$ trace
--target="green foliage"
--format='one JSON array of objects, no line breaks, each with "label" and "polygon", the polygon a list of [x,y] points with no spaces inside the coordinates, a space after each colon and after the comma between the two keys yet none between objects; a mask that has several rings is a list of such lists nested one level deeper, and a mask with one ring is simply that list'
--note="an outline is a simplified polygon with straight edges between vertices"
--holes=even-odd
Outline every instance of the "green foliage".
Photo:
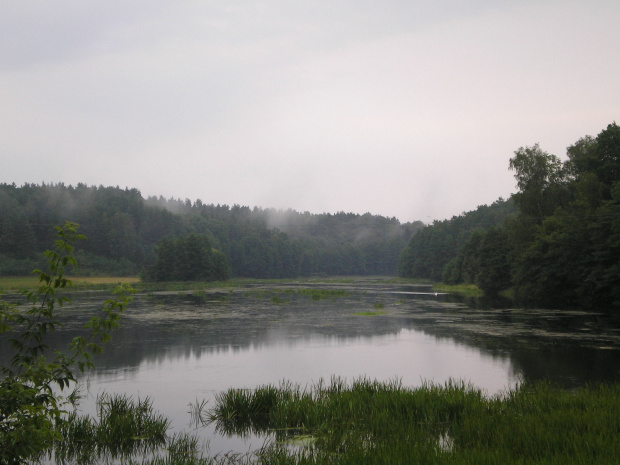
[{"label": "green foliage", "polygon": [[76,370],[82,371],[92,367],[92,356],[102,350],[100,344],[110,339],[110,331],[117,327],[122,312],[131,299],[131,289],[120,287],[115,291],[116,297],[105,302],[100,316],[93,317],[87,325],[88,337],[76,337],[70,344],[66,353],[52,349],[46,345],[46,335],[59,327],[58,311],[69,299],[61,292],[72,284],[65,276],[66,268],[77,266],[73,255],[75,243],[85,237],[77,233],[77,224],[68,222],[61,227],[56,227],[56,238],[53,249],[45,252],[47,271],[35,270],[41,286],[35,291],[21,291],[26,303],[20,306],[9,305],[3,302],[0,306],[0,333],[9,333],[14,354],[9,366],[0,366],[0,463],[24,463],[30,459],[35,459],[55,441],[60,439],[57,427],[64,421],[65,409],[76,400],[77,393],[64,394],[76,381]]},{"label": "green foliage", "polygon": [[476,276],[475,281],[479,288],[484,291],[487,295],[496,295],[501,291],[511,287],[511,267],[509,262],[510,246],[508,240],[508,236],[503,229],[491,227],[485,233],[479,246],[479,271]]},{"label": "green foliage", "polygon": [[207,237],[212,246],[225,256],[232,276],[264,279],[319,275],[394,275],[397,271],[399,254],[414,232],[423,227],[421,222],[401,224],[397,219],[367,214],[362,215],[349,213],[324,214],[231,206],[151,197],[143,199],[138,190],[107,187],[26,184],[22,186],[0,184],[0,275],[27,274],[33,267],[22,262],[33,260],[50,240],[49,228],[67,217],[74,218],[89,239],[77,253],[81,262],[80,272],[92,275],[136,275],[141,269],[153,266],[157,259],[156,248],[165,237],[187,236],[194,234]]},{"label": "green foliage", "polygon": [[519,192],[512,196],[519,209],[521,214],[534,218],[539,222],[547,215],[551,214],[562,199],[565,171],[559,158],[540,149],[536,143],[533,147],[523,147],[516,151],[514,157],[510,159],[509,168],[515,171],[515,176]]},{"label": "green foliage", "polygon": [[586,136],[567,149],[568,159],[564,164],[555,156],[543,151],[537,144],[531,147],[520,148],[510,160],[510,169],[514,171],[519,191],[512,196],[519,215],[506,215],[496,224],[480,224],[478,229],[472,231],[460,226],[454,217],[450,222],[437,222],[415,235],[401,257],[401,276],[441,279],[447,284],[474,283],[488,294],[495,294],[509,288],[519,304],[555,308],[581,308],[616,311],[620,308],[620,127],[613,122],[595,138]]},{"label": "green foliage", "polygon": [[456,257],[454,258],[444,267],[442,275],[442,281],[447,284],[474,283],[477,281],[480,270],[480,249],[485,233],[481,230],[474,230],[467,240],[459,250]]},{"label": "green foliage", "polygon": [[187,236],[165,237],[159,242],[156,250],[157,259],[153,267],[147,271],[145,279],[155,281],[221,281],[229,278],[229,271],[226,259],[222,253],[212,248],[207,237],[195,234],[191,234]]},{"label": "green foliage", "polygon": [[597,142],[595,148],[595,158],[597,162],[593,170],[600,180],[606,185],[611,187],[616,183],[620,181],[620,127],[615,122],[611,124],[597,136]]},{"label": "green foliage", "polygon": [[[408,245],[401,253],[399,264],[399,276],[403,277],[438,281],[442,280],[444,269],[450,262],[456,258],[459,251],[473,236],[472,241],[480,239],[476,235],[479,231],[501,224],[507,217],[516,212],[513,202],[500,199],[489,206],[480,206],[474,211],[443,221],[437,221],[419,231],[413,236]],[[466,278],[462,274],[467,271],[470,280],[477,274],[475,263],[467,261],[466,265],[461,259],[461,263],[454,263],[450,265],[452,269],[448,271],[448,281],[457,283]],[[465,272],[463,266],[471,268]]]},{"label": "green foliage", "polygon": [[620,129],[615,123],[610,125],[594,139],[590,137],[583,138],[568,149],[569,160],[565,164],[565,170],[571,174],[572,178],[568,186],[571,193],[570,201],[566,203],[557,203],[553,212],[545,217],[526,240],[522,240],[515,256],[513,281],[517,299],[524,304],[566,308],[575,307],[609,310],[620,308],[620,199],[617,169],[620,158]]}]

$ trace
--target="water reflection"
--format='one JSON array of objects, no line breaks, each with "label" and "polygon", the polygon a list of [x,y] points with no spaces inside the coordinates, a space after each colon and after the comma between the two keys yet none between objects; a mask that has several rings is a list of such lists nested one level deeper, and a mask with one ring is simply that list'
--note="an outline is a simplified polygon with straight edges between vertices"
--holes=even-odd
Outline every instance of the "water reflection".
[{"label": "water reflection", "polygon": [[[314,300],[309,296],[295,293],[292,286],[256,286],[234,292],[204,293],[193,292],[138,295],[125,316],[120,329],[96,362],[97,370],[86,379],[91,399],[101,392],[120,392],[153,399],[155,407],[171,419],[175,430],[186,429],[189,423],[188,405],[199,399],[212,400],[214,395],[229,388],[252,388],[265,383],[277,384],[284,379],[303,385],[336,375],[350,380],[362,376],[380,380],[401,379],[404,385],[417,386],[427,379],[441,383],[451,378],[466,380],[494,395],[522,380],[548,379],[564,386],[575,386],[591,381],[620,381],[620,335],[617,324],[604,316],[584,313],[512,309],[486,300],[469,307],[462,299],[449,295],[436,295],[427,288],[385,284],[357,286],[351,283],[332,287],[347,292],[343,296]],[[78,333],[93,309],[98,309],[106,295],[94,293],[74,295],[74,303],[63,310],[66,315],[64,329],[54,335],[53,345],[63,347]],[[213,430],[202,431],[211,441],[212,451],[235,450],[245,452],[256,438],[215,438]],[[8,342],[0,340],[0,359],[7,364]],[[87,414],[92,407],[87,401],[82,407]]]},{"label": "water reflection", "polygon": [[[100,372],[140,370],[144,363],[176,363],[182,358],[189,359],[270,350],[274,353],[323,349],[328,352],[351,346],[356,346],[360,356],[372,361],[372,354],[387,346],[393,352],[386,355],[386,360],[372,362],[389,367],[393,359],[405,360],[423,352],[428,359],[435,359],[438,351],[422,349],[451,342],[455,353],[472,349],[483,355],[504,358],[510,366],[510,377],[517,376],[527,380],[550,379],[567,385],[595,381],[620,381],[618,354],[620,334],[615,323],[602,315],[572,312],[488,308],[489,301],[479,302],[474,308],[468,307],[457,296],[435,295],[426,288],[386,284],[358,286],[344,284],[336,287],[349,291],[346,296],[330,299],[315,300],[289,292],[290,287],[282,286],[276,289],[260,286],[233,293],[165,293],[137,296],[114,339],[96,363]],[[54,335],[54,344],[62,348],[76,335],[89,316],[88,308],[98,308],[104,296],[96,293],[86,293],[75,299],[73,305],[64,310],[67,316],[63,331]],[[397,351],[401,340],[408,340],[410,353]],[[428,340],[411,339],[411,331],[429,336]],[[326,360],[313,362],[328,366],[333,356],[325,355]],[[367,363],[359,374],[373,371],[372,363]],[[347,370],[347,366],[334,366],[335,375]],[[279,303],[274,303],[273,295],[280,295]],[[485,378],[475,381],[485,387]],[[363,353],[362,347],[367,347],[370,354]],[[7,342],[0,342],[1,350]],[[430,373],[419,373],[418,378]]]}]

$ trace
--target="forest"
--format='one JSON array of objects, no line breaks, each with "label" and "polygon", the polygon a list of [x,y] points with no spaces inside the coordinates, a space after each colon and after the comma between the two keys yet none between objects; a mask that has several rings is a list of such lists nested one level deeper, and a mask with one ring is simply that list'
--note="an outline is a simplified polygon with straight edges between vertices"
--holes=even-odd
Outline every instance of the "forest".
[{"label": "forest", "polygon": [[519,148],[508,162],[517,182],[517,191],[509,201],[498,201],[486,212],[474,211],[449,220],[428,225],[414,235],[402,254],[398,274],[403,277],[442,280],[448,284],[473,283],[490,295],[508,290],[517,303],[526,306],[540,306],[550,308],[586,308],[619,311],[620,302],[620,127],[612,122],[595,137],[585,136],[567,148],[567,158],[564,162],[537,145]]},{"label": "forest", "polygon": [[208,204],[198,201],[145,197],[136,189],[97,186],[53,184],[0,184],[0,275],[25,275],[37,267],[41,252],[53,239],[53,226],[69,221],[80,224],[80,232],[88,237],[76,252],[81,274],[139,275],[145,280],[218,280],[230,277],[272,278],[349,275],[395,275],[450,284],[473,283],[489,295],[504,293],[521,305],[554,308],[620,308],[620,127],[612,122],[595,137],[586,135],[568,147],[565,161],[543,150],[538,144],[517,149],[507,166],[515,175],[517,193],[444,221],[401,223],[395,218],[341,212],[332,214]]},{"label": "forest", "polygon": [[39,266],[40,255],[53,240],[54,226],[69,221],[79,224],[79,231],[89,239],[80,243],[76,253],[80,274],[104,274],[116,276],[139,275],[148,280],[213,280],[227,277],[278,278],[319,275],[396,275],[399,255],[415,232],[424,226],[421,222],[401,224],[397,219],[368,214],[363,215],[348,213],[325,214],[210,204],[195,201],[154,197],[143,198],[139,190],[127,188],[60,184],[22,185],[0,184],[0,276],[26,275]]}]

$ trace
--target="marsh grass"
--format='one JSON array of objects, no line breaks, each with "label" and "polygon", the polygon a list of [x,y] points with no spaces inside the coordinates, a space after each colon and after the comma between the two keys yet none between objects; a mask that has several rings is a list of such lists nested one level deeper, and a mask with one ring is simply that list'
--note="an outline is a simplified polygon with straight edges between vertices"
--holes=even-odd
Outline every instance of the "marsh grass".
[{"label": "marsh grass", "polygon": [[170,421],[155,411],[149,398],[135,400],[123,394],[111,395],[103,394],[97,398],[98,421],[90,417],[79,415],[73,412],[69,415],[67,419],[59,424],[59,431],[61,439],[55,446],[55,455],[58,460],[80,463],[95,463],[102,457],[120,458],[129,457],[135,454],[145,454],[165,445],[166,441],[166,433],[170,425]]},{"label": "marsh grass", "polygon": [[74,414],[63,424],[62,439],[56,450],[57,463],[119,463],[151,465],[264,464],[486,464],[616,464],[620,453],[620,385],[594,385],[571,391],[562,390],[544,383],[523,385],[494,397],[487,397],[480,390],[462,382],[451,381],[443,385],[427,383],[417,388],[404,388],[399,381],[379,382],[362,378],[349,383],[339,377],[303,388],[285,381],[278,386],[266,385],[253,390],[231,389],[217,395],[213,409],[207,410],[205,401],[190,404],[190,415],[208,422],[215,422],[219,433],[231,435],[259,434],[274,439],[252,454],[231,453],[205,457],[198,437],[185,431],[166,438],[168,421],[153,411],[149,400],[135,401],[123,395],[100,397],[98,422]]},{"label": "marsh grass", "polygon": [[[512,464],[588,463],[616,464],[620,453],[620,385],[599,385],[582,388],[572,392],[554,388],[547,384],[523,385],[500,396],[489,398],[473,387],[460,382],[450,382],[444,385],[426,384],[419,388],[403,388],[399,382],[382,383],[361,379],[348,384],[339,379],[332,379],[331,384],[320,383],[306,390],[286,383],[278,387],[264,386],[252,391],[230,390],[218,396],[210,417],[224,433],[237,434],[246,431],[275,433],[277,441],[270,450],[259,456],[258,463],[323,463],[354,464],[363,463]],[[294,448],[277,446],[302,435],[314,439],[304,447]]]},{"label": "marsh grass", "polygon": [[206,426],[209,422],[207,414],[207,400],[201,400],[196,399],[195,403],[190,403],[189,406],[190,409],[189,412],[191,420],[190,424],[195,427]]}]

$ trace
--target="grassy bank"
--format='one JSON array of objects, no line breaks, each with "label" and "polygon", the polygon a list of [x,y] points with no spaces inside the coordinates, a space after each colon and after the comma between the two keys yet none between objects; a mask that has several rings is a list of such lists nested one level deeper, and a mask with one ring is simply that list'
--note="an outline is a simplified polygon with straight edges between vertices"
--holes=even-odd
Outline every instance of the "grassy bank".
[{"label": "grassy bank", "polygon": [[[220,430],[228,434],[242,434],[246,432],[273,432],[279,444],[260,454],[258,462],[268,464],[314,463],[359,464],[411,463],[430,464],[551,464],[585,463],[615,464],[620,454],[620,416],[620,385],[593,386],[573,392],[556,389],[544,384],[521,387],[503,396],[489,399],[473,388],[457,383],[444,386],[427,385],[417,389],[404,388],[397,383],[379,383],[362,380],[349,385],[335,379],[331,384],[304,389],[288,385],[262,387],[254,391],[230,390],[220,395],[210,416]],[[285,446],[301,442],[308,445],[303,448],[290,448]]]},{"label": "grassy bank", "polygon": [[454,293],[463,295],[466,297],[481,297],[484,295],[483,291],[478,288],[475,284],[465,284],[449,285],[442,283],[435,283],[432,288],[434,292]]},{"label": "grassy bank", "polygon": [[[132,284],[141,282],[138,277],[68,277],[73,283],[74,289],[110,289],[122,282]],[[0,290],[5,291],[16,291],[22,289],[35,289],[39,287],[40,283],[37,276],[31,276],[5,277],[0,277]]]}]

